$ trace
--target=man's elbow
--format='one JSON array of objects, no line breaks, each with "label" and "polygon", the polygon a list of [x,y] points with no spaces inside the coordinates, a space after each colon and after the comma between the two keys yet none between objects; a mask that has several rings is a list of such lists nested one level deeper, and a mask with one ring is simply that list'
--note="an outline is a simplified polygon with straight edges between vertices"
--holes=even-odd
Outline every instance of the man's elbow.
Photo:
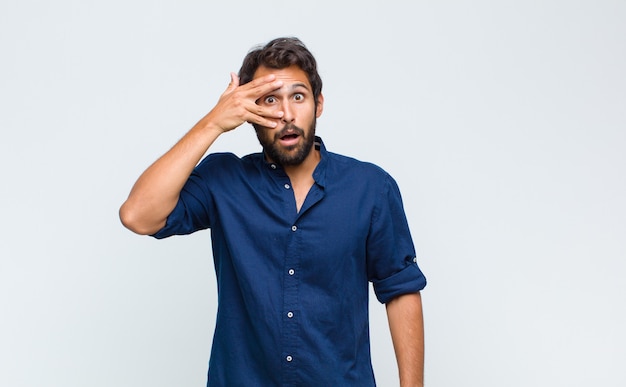
[{"label": "man's elbow", "polygon": [[160,230],[163,226],[154,224],[145,220],[138,212],[134,207],[130,205],[127,200],[120,208],[119,213],[120,220],[123,225],[128,229],[137,234],[142,235],[151,235],[155,233]]}]

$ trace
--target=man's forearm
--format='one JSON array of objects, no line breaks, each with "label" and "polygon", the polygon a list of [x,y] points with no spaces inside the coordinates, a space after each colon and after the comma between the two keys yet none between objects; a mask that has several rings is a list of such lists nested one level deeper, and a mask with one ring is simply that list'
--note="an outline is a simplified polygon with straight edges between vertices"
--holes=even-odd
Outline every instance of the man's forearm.
[{"label": "man's forearm", "polygon": [[424,362],[424,334],[423,319],[421,297],[420,293],[412,293],[400,296],[388,302],[386,306],[390,329],[398,366],[401,387],[423,387]]}]

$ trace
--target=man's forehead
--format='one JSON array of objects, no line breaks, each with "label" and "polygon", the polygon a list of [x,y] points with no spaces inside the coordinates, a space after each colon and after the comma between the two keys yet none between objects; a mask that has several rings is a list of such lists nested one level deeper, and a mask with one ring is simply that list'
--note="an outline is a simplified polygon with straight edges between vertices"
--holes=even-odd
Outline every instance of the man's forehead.
[{"label": "man's forehead", "polygon": [[279,69],[264,66],[260,66],[255,72],[253,78],[254,79],[266,76],[271,74],[275,75],[277,80],[282,80],[286,84],[290,84],[299,83],[310,89],[311,87],[308,76],[299,66],[295,65],[291,65],[291,66]]}]

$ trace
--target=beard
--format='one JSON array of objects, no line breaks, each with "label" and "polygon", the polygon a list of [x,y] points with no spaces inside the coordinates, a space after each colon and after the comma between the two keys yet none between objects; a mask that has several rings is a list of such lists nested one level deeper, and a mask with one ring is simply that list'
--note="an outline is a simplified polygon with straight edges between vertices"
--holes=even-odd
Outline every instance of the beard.
[{"label": "beard", "polygon": [[[255,130],[259,141],[263,148],[264,152],[268,158],[277,163],[284,166],[292,166],[301,164],[307,158],[313,147],[315,140],[316,117],[315,117],[307,131],[292,124],[287,124],[279,131],[272,136],[268,129],[260,128],[255,125]],[[303,141],[291,146],[285,147],[280,146],[279,142],[280,138],[284,137],[288,132],[302,137]]]}]

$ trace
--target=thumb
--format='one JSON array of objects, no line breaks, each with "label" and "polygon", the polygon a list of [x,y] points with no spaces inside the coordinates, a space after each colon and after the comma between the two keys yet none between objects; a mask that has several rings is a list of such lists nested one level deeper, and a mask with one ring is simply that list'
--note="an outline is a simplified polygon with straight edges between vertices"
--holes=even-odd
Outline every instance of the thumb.
[{"label": "thumb", "polygon": [[231,80],[226,90],[226,92],[228,92],[232,91],[238,87],[239,85],[239,77],[233,72],[231,72],[230,75]]}]

